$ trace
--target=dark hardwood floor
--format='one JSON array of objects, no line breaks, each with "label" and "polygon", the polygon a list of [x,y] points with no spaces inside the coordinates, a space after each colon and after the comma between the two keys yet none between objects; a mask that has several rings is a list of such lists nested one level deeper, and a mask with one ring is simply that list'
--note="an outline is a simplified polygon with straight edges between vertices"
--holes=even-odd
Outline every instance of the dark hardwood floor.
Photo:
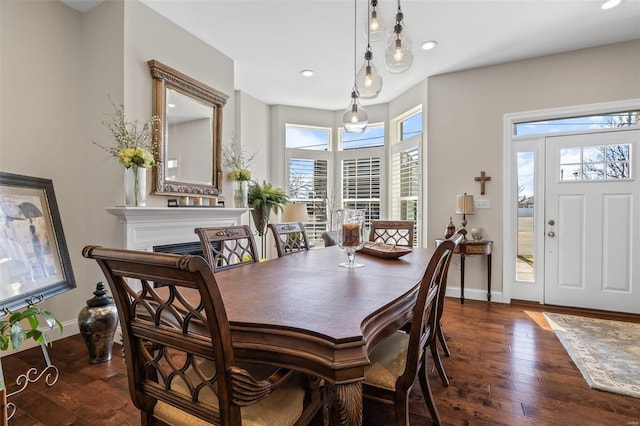
[{"label": "dark hardwood floor", "polygon": [[[640,316],[617,317],[601,313],[519,304],[508,305],[467,300],[463,306],[455,299],[447,299],[443,322],[452,356],[443,360],[451,382],[450,387],[443,387],[434,370],[429,375],[437,406],[445,425],[606,425],[640,426],[640,399],[590,389],[553,332],[548,329],[542,315],[543,310],[640,322]],[[87,349],[80,335],[56,341],[49,351],[53,363],[60,371],[59,381],[49,389],[41,382],[28,385],[27,390],[9,399],[17,405],[16,415],[9,425],[136,425],[140,423],[138,413],[130,401],[125,366],[119,355],[120,347],[115,346],[113,359],[105,364],[89,365]],[[24,372],[32,365],[44,365],[41,351],[36,348],[1,358],[8,385],[13,383],[18,372]],[[417,382],[411,400],[411,425],[432,425]],[[389,408],[365,404],[365,425],[391,425]]]}]

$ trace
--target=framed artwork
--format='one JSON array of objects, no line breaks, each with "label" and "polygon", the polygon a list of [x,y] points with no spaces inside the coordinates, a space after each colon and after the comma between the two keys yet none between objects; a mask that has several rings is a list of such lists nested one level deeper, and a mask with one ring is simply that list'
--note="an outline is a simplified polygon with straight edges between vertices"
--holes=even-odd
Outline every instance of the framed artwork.
[{"label": "framed artwork", "polygon": [[0,172],[0,314],[16,310],[41,301],[76,287],[53,186],[52,180]]}]

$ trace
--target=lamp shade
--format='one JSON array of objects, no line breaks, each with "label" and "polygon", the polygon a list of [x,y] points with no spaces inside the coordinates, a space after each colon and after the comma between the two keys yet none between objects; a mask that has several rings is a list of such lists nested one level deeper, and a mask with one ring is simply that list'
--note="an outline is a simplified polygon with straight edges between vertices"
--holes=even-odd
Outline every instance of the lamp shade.
[{"label": "lamp shade", "polygon": [[359,98],[372,98],[377,97],[382,88],[382,78],[375,65],[372,61],[372,52],[368,46],[365,56],[365,60],[361,68],[356,75],[356,84],[359,90]]},{"label": "lamp shade", "polygon": [[364,132],[368,124],[368,115],[364,109],[359,105],[357,89],[354,87],[352,94],[352,103],[343,114],[343,122],[346,133],[360,133]]},{"label": "lamp shade", "polygon": [[282,209],[282,216],[281,218],[282,222],[308,222],[309,220],[307,209],[307,204],[302,203],[285,204]]},{"label": "lamp shade", "polygon": [[463,195],[457,195],[456,210],[456,214],[471,215],[475,213],[475,206],[474,199],[473,195],[467,195],[466,193]]}]

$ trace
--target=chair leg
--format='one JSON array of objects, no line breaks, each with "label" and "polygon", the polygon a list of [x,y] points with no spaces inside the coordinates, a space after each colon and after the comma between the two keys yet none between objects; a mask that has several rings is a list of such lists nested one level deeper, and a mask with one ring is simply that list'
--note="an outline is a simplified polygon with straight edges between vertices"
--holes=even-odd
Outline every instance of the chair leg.
[{"label": "chair leg", "polygon": [[432,418],[433,424],[437,425],[441,424],[440,416],[433,400],[433,397],[427,375],[426,366],[426,356],[421,365],[420,370],[418,374],[422,392],[429,411]]},{"label": "chair leg", "polygon": [[445,370],[439,353],[437,349],[437,340],[433,339],[430,345],[431,352],[434,363],[442,382],[444,386],[449,386],[449,380]]},{"label": "chair leg", "polygon": [[446,342],[444,335],[442,331],[442,326],[441,322],[438,322],[438,327],[436,328],[436,332],[438,340],[440,341],[444,352],[447,357],[451,356],[450,355],[450,351]]},{"label": "chair leg", "polygon": [[399,426],[410,426],[409,417],[409,396],[410,388],[402,395],[397,395],[396,393],[395,410],[396,424]]}]

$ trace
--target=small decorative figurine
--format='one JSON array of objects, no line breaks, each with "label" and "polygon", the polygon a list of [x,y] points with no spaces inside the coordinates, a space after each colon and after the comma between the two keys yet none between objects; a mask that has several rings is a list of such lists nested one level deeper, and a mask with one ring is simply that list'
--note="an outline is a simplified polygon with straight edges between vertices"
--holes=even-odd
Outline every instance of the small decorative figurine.
[{"label": "small decorative figurine", "polygon": [[445,239],[447,239],[454,235],[455,231],[455,226],[452,221],[452,219],[450,216],[450,221],[448,225],[446,226]]}]

